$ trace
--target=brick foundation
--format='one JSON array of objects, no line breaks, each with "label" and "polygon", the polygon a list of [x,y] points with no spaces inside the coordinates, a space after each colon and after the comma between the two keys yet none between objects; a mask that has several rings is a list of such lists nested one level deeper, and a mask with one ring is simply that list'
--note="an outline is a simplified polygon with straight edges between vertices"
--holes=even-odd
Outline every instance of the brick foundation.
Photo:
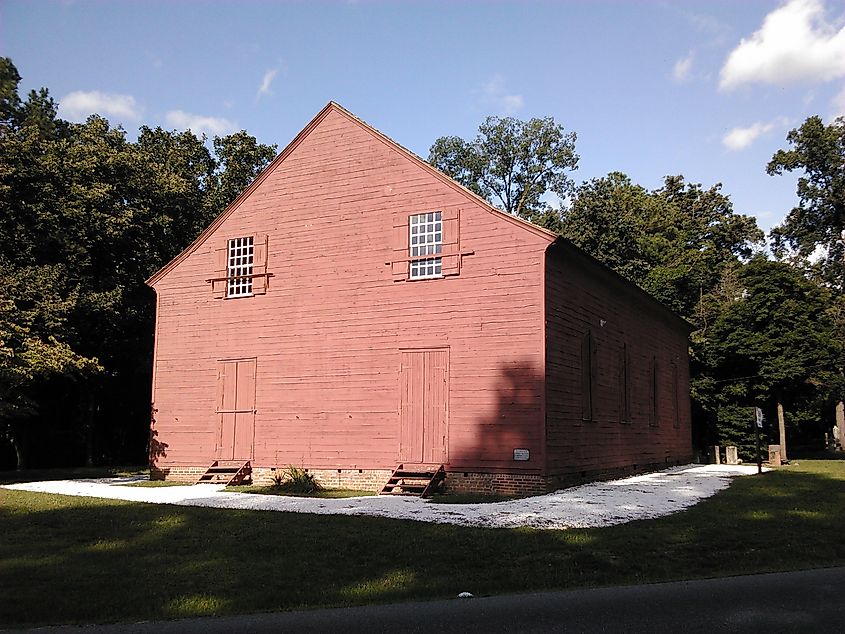
[{"label": "brick foundation", "polygon": [[462,472],[449,472],[445,481],[445,489],[447,493],[481,493],[514,496],[538,495],[547,492],[546,480],[543,476],[524,474],[494,473]]},{"label": "brick foundation", "polygon": [[[537,495],[590,482],[614,479],[664,469],[668,467],[688,463],[690,459],[640,465],[633,465],[611,469],[577,472],[545,476],[529,474],[465,472],[448,472],[445,482],[445,491],[453,493],[482,493],[513,496],[524,496]],[[305,469],[308,473],[313,474],[320,485],[326,488],[337,488],[379,492],[393,472],[389,469]],[[206,467],[193,466],[151,467],[151,480],[170,480],[180,482],[195,482],[206,471]],[[277,468],[267,467],[254,467],[252,471],[252,483],[261,486],[271,485]],[[277,470],[284,471],[284,467]]]},{"label": "brick foundation", "polygon": [[196,482],[202,474],[206,473],[207,467],[195,466],[184,466],[162,467],[162,468],[151,466],[150,471],[150,480],[166,480],[178,482]]},{"label": "brick foundation", "polygon": [[[380,491],[392,473],[390,469],[375,469],[371,470],[361,469],[305,469],[308,473],[314,475],[317,482],[325,488],[351,489],[365,491]],[[277,468],[257,467],[252,470],[253,484],[264,486],[273,484],[273,476]],[[278,468],[279,472],[284,472],[285,468]]]}]

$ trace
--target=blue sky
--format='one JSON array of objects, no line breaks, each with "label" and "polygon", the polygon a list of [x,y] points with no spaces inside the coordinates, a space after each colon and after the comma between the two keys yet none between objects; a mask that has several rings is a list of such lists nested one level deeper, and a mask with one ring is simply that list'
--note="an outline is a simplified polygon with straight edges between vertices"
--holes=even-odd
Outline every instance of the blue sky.
[{"label": "blue sky", "polygon": [[65,119],[82,120],[95,110],[134,135],[142,124],[218,135],[243,128],[263,142],[284,146],[329,100],[333,99],[423,158],[438,135],[473,136],[486,115],[549,116],[578,134],[579,169],[572,175],[577,182],[622,170],[646,188],[659,187],[665,174],[680,174],[707,187],[720,181],[738,212],[752,214],[766,230],[777,224],[795,203],[795,176],[767,177],[764,167],[775,151],[786,146],[785,133],[815,113],[827,120],[845,112],[845,5],[839,0],[664,2],[379,2],[363,0],[348,2],[113,2],[4,0],[0,6],[0,54],[11,57],[22,75],[22,90],[48,86]]}]

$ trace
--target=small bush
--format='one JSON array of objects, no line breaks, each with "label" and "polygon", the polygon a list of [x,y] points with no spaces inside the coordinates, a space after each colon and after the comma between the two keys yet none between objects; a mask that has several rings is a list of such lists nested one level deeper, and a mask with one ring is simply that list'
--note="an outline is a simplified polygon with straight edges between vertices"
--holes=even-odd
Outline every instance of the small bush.
[{"label": "small bush", "polygon": [[316,480],[314,475],[309,473],[305,470],[292,465],[289,465],[286,469],[282,470],[276,469],[272,477],[274,486],[284,491],[288,491],[294,493],[313,493],[322,489],[322,488]]}]

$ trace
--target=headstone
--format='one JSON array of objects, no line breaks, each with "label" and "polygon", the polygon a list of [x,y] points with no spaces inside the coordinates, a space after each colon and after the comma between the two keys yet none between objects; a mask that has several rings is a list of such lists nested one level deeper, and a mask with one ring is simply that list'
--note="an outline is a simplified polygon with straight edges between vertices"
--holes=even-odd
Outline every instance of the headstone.
[{"label": "headstone", "polygon": [[768,445],[769,459],[769,466],[775,467],[776,466],[781,466],[782,463],[781,459],[780,444]]},{"label": "headstone", "polygon": [[726,446],[725,451],[726,461],[725,459],[726,464],[731,465],[738,465],[739,463],[737,448],[736,446]]},{"label": "headstone", "polygon": [[717,444],[716,446],[712,446],[708,448],[709,452],[710,462],[713,464],[720,464],[720,448]]}]

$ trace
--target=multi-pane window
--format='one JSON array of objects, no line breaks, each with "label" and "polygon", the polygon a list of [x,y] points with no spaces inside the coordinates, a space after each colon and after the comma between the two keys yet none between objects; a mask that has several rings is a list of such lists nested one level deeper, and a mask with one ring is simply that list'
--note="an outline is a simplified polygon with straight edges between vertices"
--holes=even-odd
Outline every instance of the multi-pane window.
[{"label": "multi-pane window", "polygon": [[[410,237],[409,242],[411,258],[440,254],[442,250],[443,239],[442,212],[438,211],[409,216]],[[413,259],[410,264],[410,279],[422,279],[442,276],[442,257],[425,257],[420,259]]]},{"label": "multi-pane window", "polygon": [[252,236],[228,240],[227,261],[227,297],[235,297],[251,295],[253,290],[253,282],[254,242]]}]

